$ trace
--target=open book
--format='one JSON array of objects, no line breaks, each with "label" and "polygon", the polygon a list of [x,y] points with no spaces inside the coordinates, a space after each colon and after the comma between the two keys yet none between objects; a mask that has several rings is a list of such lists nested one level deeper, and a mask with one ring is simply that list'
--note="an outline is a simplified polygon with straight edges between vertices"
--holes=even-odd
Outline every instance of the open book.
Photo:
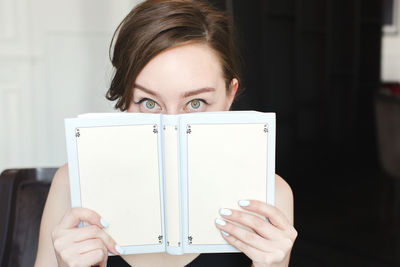
[{"label": "open book", "polygon": [[226,252],[239,251],[224,240],[215,225],[215,219],[219,217],[219,208],[240,209],[237,202],[242,199],[255,199],[274,204],[275,147],[275,114],[250,111],[230,111],[228,112],[208,112],[173,115],[134,113],[110,113],[88,114],[65,120],[72,207],[85,207],[96,211],[109,223],[109,227],[105,229],[124,250],[125,254],[164,252],[172,254]]}]

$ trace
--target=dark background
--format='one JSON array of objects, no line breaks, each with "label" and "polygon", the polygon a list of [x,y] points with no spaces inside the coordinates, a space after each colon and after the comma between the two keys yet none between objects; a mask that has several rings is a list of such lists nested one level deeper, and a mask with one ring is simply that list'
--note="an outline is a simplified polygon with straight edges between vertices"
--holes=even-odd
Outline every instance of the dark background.
[{"label": "dark background", "polygon": [[234,109],[248,109],[277,113],[277,154],[276,164],[277,172],[291,185],[295,199],[295,227],[299,234],[292,252],[291,266],[400,266],[399,215],[399,182],[385,173],[380,166],[376,132],[374,102],[381,83],[380,78],[382,23],[382,0],[256,0],[249,1],[237,0],[208,0],[218,7],[232,12],[243,59],[243,84],[247,91],[234,104]]}]

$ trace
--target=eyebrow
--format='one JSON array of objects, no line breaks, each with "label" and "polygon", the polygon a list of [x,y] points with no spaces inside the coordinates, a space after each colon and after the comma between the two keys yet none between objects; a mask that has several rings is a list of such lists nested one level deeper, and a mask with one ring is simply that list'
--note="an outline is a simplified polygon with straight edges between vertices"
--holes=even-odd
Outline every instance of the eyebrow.
[{"label": "eyebrow", "polygon": [[[202,93],[210,92],[214,92],[215,90],[215,88],[209,87],[203,87],[205,88],[201,88],[189,91],[182,93],[182,97],[184,98],[188,97]],[[154,91],[137,84],[136,85],[135,83],[134,88],[137,88],[151,95],[158,97],[160,97],[160,95],[156,92]]]},{"label": "eyebrow", "polygon": [[210,92],[214,92],[215,90],[215,88],[210,87],[206,87],[204,88],[197,89],[190,91],[185,92],[181,95],[185,98],[188,97],[202,93]]}]

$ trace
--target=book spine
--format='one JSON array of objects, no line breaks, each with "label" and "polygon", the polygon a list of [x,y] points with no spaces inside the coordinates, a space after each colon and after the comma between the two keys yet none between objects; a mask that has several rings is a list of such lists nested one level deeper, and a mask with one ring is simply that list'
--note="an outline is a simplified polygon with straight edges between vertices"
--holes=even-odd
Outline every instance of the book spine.
[{"label": "book spine", "polygon": [[162,119],[163,147],[164,180],[165,188],[165,194],[166,236],[166,252],[173,255],[179,255],[183,254],[182,244],[181,227],[180,191],[179,162],[179,145],[178,141],[179,131],[179,117],[174,115],[163,115]]}]

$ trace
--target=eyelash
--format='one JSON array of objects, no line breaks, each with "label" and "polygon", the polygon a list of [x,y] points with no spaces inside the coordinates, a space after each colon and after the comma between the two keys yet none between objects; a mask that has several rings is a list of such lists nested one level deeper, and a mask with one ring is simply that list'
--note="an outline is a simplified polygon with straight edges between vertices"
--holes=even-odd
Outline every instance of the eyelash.
[{"label": "eyelash", "polygon": [[[153,101],[156,105],[160,106],[157,102],[149,98],[143,98],[138,101],[133,103],[140,105],[145,101]],[[203,103],[204,104],[209,105],[209,104],[206,100],[198,98],[194,99],[193,99],[187,102],[185,107],[186,107],[193,101],[197,100]]]},{"label": "eyelash", "polygon": [[143,98],[138,101],[133,103],[138,104],[140,104],[147,100],[148,100],[152,101],[158,105],[159,104],[155,101],[149,98]]},{"label": "eyelash", "polygon": [[150,109],[146,107],[143,107],[150,112],[158,110],[155,108],[157,107],[161,108],[159,104],[155,101],[149,98],[143,98],[139,100],[140,101],[134,102],[134,103],[140,106],[145,106],[141,104],[146,101],[150,101],[154,103],[155,104],[154,108]]},{"label": "eyelash", "polygon": [[202,102],[204,104],[208,105],[209,104],[206,100],[198,98],[194,99],[193,99],[187,102],[186,105],[187,106],[193,101],[197,101],[195,100]]}]

